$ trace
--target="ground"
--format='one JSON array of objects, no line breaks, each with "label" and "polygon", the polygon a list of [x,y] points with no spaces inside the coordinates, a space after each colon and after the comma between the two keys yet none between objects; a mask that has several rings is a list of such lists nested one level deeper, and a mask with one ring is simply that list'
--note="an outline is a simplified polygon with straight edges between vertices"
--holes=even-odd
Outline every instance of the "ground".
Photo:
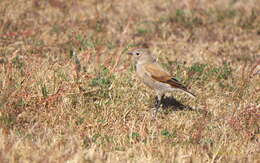
[{"label": "ground", "polygon": [[[0,162],[169,162],[260,162],[260,156],[260,42],[260,1],[256,0],[245,1],[219,0],[202,1],[198,0],[173,1],[159,0],[120,0],[74,0],[48,0],[44,1],[30,0],[19,0],[15,1],[4,0],[0,2],[0,120]],[[193,99],[180,92],[169,93],[156,120],[152,120],[151,110],[154,106],[154,92],[140,82],[135,74],[134,61],[126,53],[130,50],[141,47],[149,49],[156,56],[161,65],[175,77],[189,87],[197,97]]]}]

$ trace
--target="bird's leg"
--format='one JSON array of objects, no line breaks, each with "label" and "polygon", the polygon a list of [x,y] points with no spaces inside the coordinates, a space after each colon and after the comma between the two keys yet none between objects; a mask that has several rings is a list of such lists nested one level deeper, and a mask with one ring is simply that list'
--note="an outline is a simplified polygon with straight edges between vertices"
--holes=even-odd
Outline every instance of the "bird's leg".
[{"label": "bird's leg", "polygon": [[161,94],[157,94],[156,98],[155,107],[153,114],[153,119],[155,119],[157,115],[157,113],[160,107],[162,99],[162,97],[163,97],[165,96]]},{"label": "bird's leg", "polygon": [[165,94],[162,94],[161,99],[162,102],[165,96]]},{"label": "bird's leg", "polygon": [[155,99],[155,108],[158,107],[158,102],[159,104],[158,97],[159,96],[156,96]]}]

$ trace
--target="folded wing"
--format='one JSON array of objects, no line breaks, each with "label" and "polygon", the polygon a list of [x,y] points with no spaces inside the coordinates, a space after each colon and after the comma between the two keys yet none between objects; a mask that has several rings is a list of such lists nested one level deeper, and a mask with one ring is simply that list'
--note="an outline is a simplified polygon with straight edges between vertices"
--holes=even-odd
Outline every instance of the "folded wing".
[{"label": "folded wing", "polygon": [[164,71],[158,64],[148,64],[144,66],[144,68],[148,75],[152,77],[154,80],[171,85],[173,88],[180,89],[184,91],[190,95],[194,97],[195,97],[195,95],[189,91],[188,90],[188,89],[177,80],[171,76],[170,75],[169,73]]}]

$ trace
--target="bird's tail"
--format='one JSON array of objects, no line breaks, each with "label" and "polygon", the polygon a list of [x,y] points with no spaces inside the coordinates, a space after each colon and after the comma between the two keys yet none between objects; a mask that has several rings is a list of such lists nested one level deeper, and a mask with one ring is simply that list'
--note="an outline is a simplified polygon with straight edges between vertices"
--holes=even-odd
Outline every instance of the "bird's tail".
[{"label": "bird's tail", "polygon": [[186,87],[179,82],[176,78],[170,78],[172,79],[168,80],[169,84],[173,87],[183,91],[190,96],[194,98],[196,97],[196,95],[189,91],[188,91],[187,87]]},{"label": "bird's tail", "polygon": [[197,97],[196,96],[196,95],[191,92],[187,90],[183,90],[184,92],[193,98]]}]

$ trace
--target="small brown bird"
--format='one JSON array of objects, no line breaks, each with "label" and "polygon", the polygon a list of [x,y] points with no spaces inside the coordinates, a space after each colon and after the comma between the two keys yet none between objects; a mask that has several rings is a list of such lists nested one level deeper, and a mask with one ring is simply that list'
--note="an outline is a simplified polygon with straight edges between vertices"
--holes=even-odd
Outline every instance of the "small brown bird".
[{"label": "small brown bird", "polygon": [[137,75],[145,85],[146,85],[152,89],[155,90],[157,96],[156,100],[155,109],[153,113],[153,117],[155,118],[157,114],[159,108],[161,104],[162,99],[165,93],[173,91],[178,91],[178,90],[182,91],[186,93],[192,97],[196,96],[192,93],[176,79],[173,77],[167,72],[160,67],[155,56],[151,54],[149,50],[147,49],[138,49],[128,53],[134,57],[136,61],[136,71]]}]

